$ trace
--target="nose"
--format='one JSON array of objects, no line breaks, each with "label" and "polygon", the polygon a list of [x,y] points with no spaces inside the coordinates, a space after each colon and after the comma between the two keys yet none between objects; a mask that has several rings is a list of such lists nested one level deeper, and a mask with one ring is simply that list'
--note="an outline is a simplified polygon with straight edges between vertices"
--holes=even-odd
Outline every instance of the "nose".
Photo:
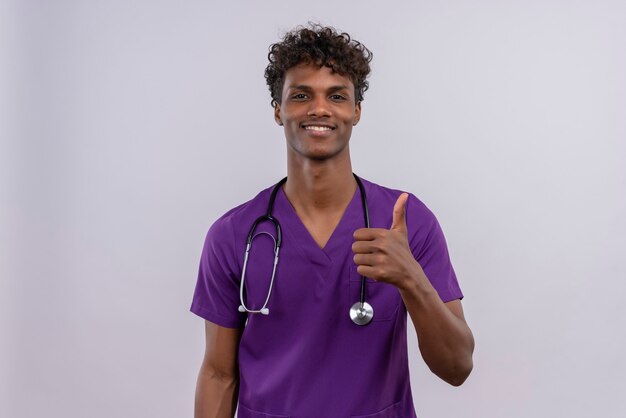
[{"label": "nose", "polygon": [[310,101],[310,107],[307,112],[307,116],[313,116],[320,117],[327,116],[325,117],[331,116],[331,112],[325,97],[319,97]]}]

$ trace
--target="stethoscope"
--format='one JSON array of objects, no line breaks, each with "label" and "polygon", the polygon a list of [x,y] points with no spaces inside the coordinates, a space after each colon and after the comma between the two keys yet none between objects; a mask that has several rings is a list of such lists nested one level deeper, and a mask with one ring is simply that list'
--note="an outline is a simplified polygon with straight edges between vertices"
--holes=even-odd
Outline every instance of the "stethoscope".
[{"label": "stethoscope", "polygon": [[[259,217],[255,220],[251,228],[247,237],[247,243],[244,258],[240,284],[240,305],[238,308],[239,312],[246,312],[254,314],[260,313],[263,315],[269,315],[269,309],[267,306],[272,292],[276,269],[278,263],[279,253],[282,241],[282,235],[280,223],[272,214],[273,206],[279,188],[286,182],[287,176],[276,184],[272,191],[266,214]],[[268,292],[264,302],[260,309],[251,309],[247,307],[244,301],[245,275],[250,251],[253,239],[262,234],[268,235],[272,240],[274,244],[274,259],[271,279]],[[349,315],[352,321],[358,325],[366,325],[372,320],[374,312],[372,306],[365,301],[366,277],[361,276],[360,296],[359,301],[355,302],[351,307],[349,311]],[[353,173],[360,191],[365,223],[366,228],[370,228],[368,205],[364,187],[359,177]],[[255,235],[255,231],[258,225],[266,220],[274,224],[276,231],[276,238],[267,232],[260,232]]]}]

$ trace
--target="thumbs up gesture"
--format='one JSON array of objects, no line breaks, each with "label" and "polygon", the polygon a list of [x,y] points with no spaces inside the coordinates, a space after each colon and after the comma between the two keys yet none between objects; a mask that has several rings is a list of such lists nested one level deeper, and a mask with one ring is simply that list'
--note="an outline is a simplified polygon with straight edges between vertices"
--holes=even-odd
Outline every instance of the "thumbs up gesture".
[{"label": "thumbs up gesture", "polygon": [[409,287],[420,275],[424,275],[422,268],[413,256],[409,246],[406,222],[406,204],[408,197],[408,193],[402,193],[398,198],[393,209],[392,225],[390,229],[380,228],[361,228],[356,230],[353,235],[355,241],[351,247],[354,254],[353,260],[357,266],[358,273],[369,278],[391,284],[402,290]]}]

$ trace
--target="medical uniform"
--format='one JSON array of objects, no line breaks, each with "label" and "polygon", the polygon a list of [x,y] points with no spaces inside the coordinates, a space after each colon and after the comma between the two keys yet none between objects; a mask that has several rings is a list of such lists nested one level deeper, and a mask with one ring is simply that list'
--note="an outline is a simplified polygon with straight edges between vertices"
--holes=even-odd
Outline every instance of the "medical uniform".
[{"label": "medical uniform", "polygon": [[[354,230],[365,226],[360,193],[358,187],[338,225],[324,248],[320,249],[287,199],[281,187],[277,194],[272,214],[281,222],[283,239],[272,293],[268,305],[269,315],[239,313],[239,285],[247,236],[253,222],[266,212],[272,186],[261,192],[253,199],[227,212],[212,225],[205,240],[191,311],[203,318],[223,327],[244,328],[239,348],[240,383],[238,418],[292,417],[297,418],[402,418],[415,417],[410,385],[407,350],[407,312],[396,287],[367,279],[366,300],[374,308],[374,317],[370,325],[358,326],[349,318],[349,309],[359,298],[361,276],[357,272],[351,248]],[[463,297],[450,261],[443,233],[434,215],[420,200],[410,194],[405,208],[410,249],[441,298],[445,302]],[[267,295],[273,263],[273,241],[267,234],[261,234],[254,240],[246,274],[246,303],[250,309],[260,309]],[[394,204],[402,192],[383,187],[363,179],[372,227],[390,228]],[[273,224],[266,222],[256,230],[276,235]]]}]

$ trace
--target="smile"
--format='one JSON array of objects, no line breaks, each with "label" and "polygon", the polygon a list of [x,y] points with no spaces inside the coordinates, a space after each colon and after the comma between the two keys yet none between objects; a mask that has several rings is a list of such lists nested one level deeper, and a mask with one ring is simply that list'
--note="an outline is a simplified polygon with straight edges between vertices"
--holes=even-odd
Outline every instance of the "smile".
[{"label": "smile", "polygon": [[308,126],[304,126],[305,131],[306,130],[313,131],[319,131],[317,132],[325,131],[329,131],[335,129],[333,128],[328,126],[312,125],[306,125]]}]

